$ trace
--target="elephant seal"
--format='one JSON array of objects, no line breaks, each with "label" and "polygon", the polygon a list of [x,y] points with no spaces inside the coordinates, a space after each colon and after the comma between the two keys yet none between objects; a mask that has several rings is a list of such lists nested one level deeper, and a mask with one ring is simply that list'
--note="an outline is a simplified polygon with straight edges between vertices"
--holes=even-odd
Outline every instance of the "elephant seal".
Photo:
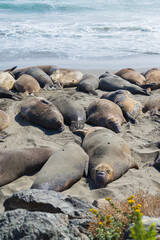
[{"label": "elephant seal", "polygon": [[55,105],[48,101],[44,98],[40,97],[35,97],[28,99],[21,107],[21,116],[27,120],[31,122],[47,129],[53,129],[59,131],[57,132],[62,132],[64,129],[64,122],[62,114],[60,112]]},{"label": "elephant seal", "polygon": [[154,163],[149,164],[149,166],[152,166],[160,170],[160,149],[154,162]]},{"label": "elephant seal", "polygon": [[2,71],[4,72],[0,72],[0,87],[1,87],[7,90],[11,90],[13,88],[15,81],[15,80],[11,73],[9,72],[8,72]]},{"label": "elephant seal", "polygon": [[41,88],[43,88],[45,90],[50,90],[55,89],[55,88],[51,79],[44,71],[39,68],[33,67],[25,71],[25,74],[27,74],[31,76],[37,80]]},{"label": "elephant seal", "polygon": [[153,68],[149,70],[144,74],[145,79],[146,77],[146,82],[145,87],[150,87],[152,91],[153,90],[158,89],[160,88],[160,69],[156,68]]},{"label": "elephant seal", "polygon": [[5,111],[0,110],[0,130],[2,130],[8,127],[9,123],[10,123],[10,119],[9,115],[4,112]]},{"label": "elephant seal", "polygon": [[36,148],[13,149],[9,149],[1,150],[0,153],[0,187],[11,182],[20,177],[26,174],[29,174],[35,171],[40,169],[52,154],[54,151],[53,149],[45,148],[40,148]]},{"label": "elephant seal", "polygon": [[59,69],[57,66],[53,65],[41,65],[39,66],[35,66],[23,68],[14,70],[13,73],[15,77],[15,79],[17,79],[29,69],[33,67],[34,68],[38,68],[45,72],[46,74],[50,76],[53,72]]},{"label": "elephant seal", "polygon": [[99,86],[99,80],[96,75],[90,74],[86,74],[86,76],[85,74],[79,83],[77,87],[80,91],[90,93],[88,94],[98,95],[96,91],[94,90],[97,89]]},{"label": "elephant seal", "polygon": [[132,157],[129,147],[123,139],[113,132],[111,130],[100,127],[93,127],[95,128],[76,130],[77,133],[81,133],[85,136],[83,140],[82,147],[89,156],[89,172],[91,177],[95,184],[95,188],[103,188],[109,183],[119,178],[127,172],[130,168],[134,168],[138,169],[138,165]]},{"label": "elephant seal", "polygon": [[145,89],[143,89],[137,85],[131,83],[116,75],[109,72],[105,72],[107,73],[101,75],[100,77],[99,88],[104,91],[113,91],[121,89],[126,90],[127,90],[133,94],[137,94],[150,95],[150,93]]},{"label": "elephant seal", "polygon": [[88,171],[88,166],[89,158],[88,156],[82,148],[78,145],[74,143],[69,143],[57,151],[52,154],[54,155],[51,156],[38,174],[31,188],[50,190],[53,190],[57,192],[60,192],[65,190],[72,186],[75,183],[80,180],[84,173],[87,175]]},{"label": "elephant seal", "polygon": [[117,104],[122,110],[124,116],[126,120],[132,122],[130,123],[135,123],[137,122],[136,119],[140,113],[142,109],[142,107],[141,103],[137,101],[132,98],[132,94],[129,91],[125,90],[118,90],[113,92],[107,93],[101,96],[101,99],[107,99]]},{"label": "elephant seal", "polygon": [[14,86],[16,90],[22,93],[22,96],[25,96],[33,93],[36,96],[38,96],[38,93],[40,89],[40,86],[38,82],[31,76],[27,74],[24,74],[20,76],[15,82]]},{"label": "elephant seal", "polygon": [[156,96],[152,95],[146,102],[142,110],[144,113],[148,113],[147,112],[151,115],[156,115],[160,116],[160,96]]},{"label": "elephant seal", "polygon": [[82,72],[76,70],[72,70],[61,68],[56,70],[50,75],[50,77],[55,85],[56,85],[60,88],[69,87],[73,87],[77,86],[79,82],[82,78],[83,77],[83,73],[80,73]]},{"label": "elephant seal", "polygon": [[140,73],[135,70],[136,69],[128,68],[124,68],[114,74],[130,82],[131,83],[139,85],[139,86],[144,85],[145,85],[146,80],[144,76]]},{"label": "elephant seal", "polygon": [[106,99],[99,99],[90,104],[90,105],[87,110],[87,117],[88,117],[86,122],[91,124],[108,128],[112,130],[117,133],[121,132],[120,131],[121,125],[126,122],[125,118],[123,116],[122,109],[121,111],[120,107],[113,102]]},{"label": "elephant seal", "polygon": [[52,103],[58,108],[62,115],[63,115],[65,124],[70,126],[70,130],[73,131],[76,129],[80,128],[80,129],[84,127],[84,124],[86,120],[86,114],[84,108],[80,105],[76,103],[72,103],[71,101],[64,97],[59,97],[55,98],[51,97],[47,99]]},{"label": "elephant seal", "polygon": [[0,98],[10,98],[14,100],[20,100],[21,98],[17,95],[13,93],[12,92],[5,89],[1,87],[0,88]]}]

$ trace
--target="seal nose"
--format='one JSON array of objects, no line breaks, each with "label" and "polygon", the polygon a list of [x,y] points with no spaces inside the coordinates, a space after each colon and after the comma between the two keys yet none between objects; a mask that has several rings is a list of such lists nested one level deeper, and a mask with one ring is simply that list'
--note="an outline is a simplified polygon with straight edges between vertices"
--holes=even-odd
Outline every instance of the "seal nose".
[{"label": "seal nose", "polygon": [[106,180],[107,176],[105,172],[103,170],[102,172],[98,172],[98,174],[96,176],[96,180],[95,187],[98,188],[102,188],[106,186]]}]

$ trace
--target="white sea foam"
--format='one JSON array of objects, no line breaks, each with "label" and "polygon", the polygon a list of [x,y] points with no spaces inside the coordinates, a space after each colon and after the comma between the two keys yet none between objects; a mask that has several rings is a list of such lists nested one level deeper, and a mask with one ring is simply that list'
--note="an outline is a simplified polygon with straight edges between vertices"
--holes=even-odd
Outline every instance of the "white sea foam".
[{"label": "white sea foam", "polygon": [[79,2],[78,0],[62,1],[49,0],[45,1],[33,1],[29,0],[25,1],[16,0],[12,1],[0,1],[0,53],[1,61],[6,62],[17,59],[21,60],[36,58],[44,59],[51,58],[54,60],[61,59],[66,60],[67,65],[68,61],[77,60],[77,62],[83,60],[85,68],[86,61],[92,65],[96,61],[102,61],[102,66],[105,60],[130,56],[147,55],[160,55],[160,46],[159,42],[160,36],[160,27],[158,6],[160,8],[160,2],[156,0],[151,1],[147,0],[115,0],[111,1],[107,0],[102,0],[89,2],[85,0]]}]

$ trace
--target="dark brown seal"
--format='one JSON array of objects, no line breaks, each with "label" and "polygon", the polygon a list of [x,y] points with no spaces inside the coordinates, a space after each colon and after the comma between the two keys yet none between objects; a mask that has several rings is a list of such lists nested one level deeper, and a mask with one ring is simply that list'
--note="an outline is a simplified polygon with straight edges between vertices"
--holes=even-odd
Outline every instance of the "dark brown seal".
[{"label": "dark brown seal", "polygon": [[38,97],[34,97],[29,99],[21,106],[21,115],[27,120],[38,125],[43,127],[47,129],[53,129],[58,131],[59,132],[63,131],[64,129],[64,122],[62,114],[60,112],[57,107],[50,102],[45,99],[46,98]]},{"label": "dark brown seal", "polygon": [[0,153],[0,186],[2,186],[11,182],[23,175],[32,173],[33,172],[40,169],[43,165],[48,159],[54,151],[53,149],[45,148],[27,148],[23,149],[9,149],[1,150]]},{"label": "dark brown seal", "polygon": [[90,105],[87,110],[87,123],[91,123],[91,124],[108,128],[112,130],[117,133],[120,132],[121,125],[126,122],[125,117],[124,119],[122,111],[118,105],[113,102],[106,99],[99,99],[90,104]]},{"label": "dark brown seal", "polygon": [[70,187],[79,180],[80,180],[84,173],[87,175],[88,171],[88,166],[89,158],[88,156],[82,148],[78,145],[74,143],[69,143],[54,153],[43,167],[37,176],[31,188],[43,189],[48,190],[53,190],[59,192],[60,192],[69,188]]},{"label": "dark brown seal", "polygon": [[136,119],[140,113],[142,109],[142,107],[141,103],[135,100],[130,92],[126,90],[118,90],[116,91],[107,93],[101,96],[102,99],[107,99],[117,104],[122,110],[124,116],[126,120],[131,122],[132,123],[136,123]]},{"label": "dark brown seal", "polygon": [[78,130],[75,132],[83,133],[85,136],[83,141],[82,146],[85,151],[89,156],[90,161],[89,162],[89,172],[92,178],[95,183],[95,188],[100,188],[104,187],[109,183],[114,181],[124,175],[130,168],[134,168],[139,169],[137,164],[132,157],[129,147],[123,139],[113,132],[111,130],[100,127],[96,127],[94,128]]}]

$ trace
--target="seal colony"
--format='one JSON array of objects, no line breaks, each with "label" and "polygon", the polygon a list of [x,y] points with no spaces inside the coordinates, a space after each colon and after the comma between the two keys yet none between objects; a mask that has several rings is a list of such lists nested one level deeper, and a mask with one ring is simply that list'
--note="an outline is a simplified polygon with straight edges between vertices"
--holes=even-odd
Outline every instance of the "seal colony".
[{"label": "seal colony", "polygon": [[[90,189],[88,190],[101,188],[108,189],[111,184],[126,175],[131,168],[135,177],[143,168],[143,163],[146,159],[150,159],[145,166],[157,161],[155,152],[157,152],[160,147],[152,148],[146,151],[145,145],[159,140],[160,133],[159,124],[160,109],[159,86],[158,80],[146,80],[145,76],[155,72],[157,77],[159,73],[157,69],[147,72],[143,74],[129,68],[120,70],[114,74],[110,72],[106,71],[99,76],[95,74],[84,74],[80,71],[62,68],[50,65],[44,65],[40,66],[33,66],[20,69],[10,69],[1,72],[10,74],[15,81],[11,89],[0,88],[0,107],[1,112],[5,117],[1,117],[1,131],[5,128],[6,138],[0,141],[1,151],[0,169],[1,177],[0,185],[5,187],[8,183],[13,181],[21,176],[28,174],[34,175],[36,171],[40,171],[32,181],[28,187],[59,191],[68,191],[81,182]],[[46,151],[45,158],[40,160],[38,156],[42,156],[40,148]],[[11,84],[7,77],[4,84]],[[153,129],[149,133],[149,126]],[[154,165],[147,170],[154,169]],[[145,150],[141,151],[142,145]],[[138,144],[135,146],[134,140]],[[146,157],[149,153],[151,157]]]}]

